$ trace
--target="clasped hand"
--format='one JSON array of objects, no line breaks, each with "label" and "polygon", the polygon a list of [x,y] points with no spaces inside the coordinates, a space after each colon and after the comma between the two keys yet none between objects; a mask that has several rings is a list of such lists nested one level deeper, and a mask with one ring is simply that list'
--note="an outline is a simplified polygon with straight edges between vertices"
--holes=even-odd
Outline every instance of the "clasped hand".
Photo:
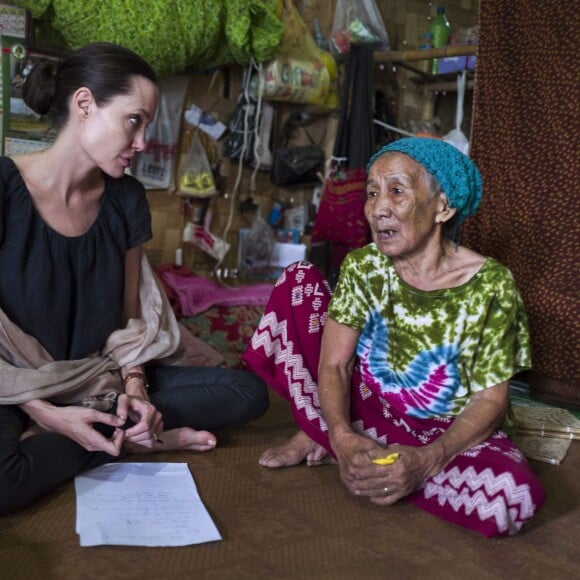
[{"label": "clasped hand", "polygon": [[[371,439],[353,432],[345,432],[336,437],[333,441],[333,448],[339,464],[340,474],[342,481],[353,495],[368,497],[371,502],[382,505],[391,505],[421,487],[426,476],[426,469],[421,448],[396,445],[384,447]],[[378,465],[373,463],[373,459],[382,458],[394,452],[399,454],[398,459],[390,465]]]},{"label": "clasped hand", "polygon": [[[163,431],[163,423],[161,414],[151,402],[139,397],[122,394],[117,399],[116,415],[80,406],[69,406],[59,407],[46,402],[28,408],[27,412],[31,418],[42,430],[59,433],[74,441],[89,451],[102,451],[114,456],[118,456],[125,442],[131,443],[151,448],[155,443],[155,434]],[[113,427],[113,434],[108,438],[94,427],[98,424]]]},{"label": "clasped hand", "polygon": [[152,447],[155,443],[155,435],[163,431],[163,424],[162,415],[153,404],[149,401],[140,397],[124,394],[118,396],[116,415],[121,418],[129,419],[132,425],[126,429],[124,435],[125,441],[146,447]]}]

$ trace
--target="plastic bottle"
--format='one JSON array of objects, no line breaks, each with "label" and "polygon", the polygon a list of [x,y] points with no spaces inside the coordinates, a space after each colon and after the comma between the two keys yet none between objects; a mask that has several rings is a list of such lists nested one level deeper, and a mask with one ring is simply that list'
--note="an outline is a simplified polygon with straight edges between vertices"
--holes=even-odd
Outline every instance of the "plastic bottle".
[{"label": "plastic bottle", "polygon": [[[440,48],[445,46],[448,44],[450,35],[451,27],[446,15],[444,6],[440,5],[437,9],[437,14],[433,19],[430,28],[432,35],[433,48]],[[432,74],[437,74],[438,70],[438,59],[433,59],[432,70]]]},{"label": "plastic bottle", "polygon": [[[433,36],[431,32],[427,31],[423,36],[423,43],[419,48],[422,50],[428,50],[433,48],[433,39],[432,41]],[[418,66],[422,71],[426,73],[430,72],[432,65],[432,60],[423,59],[425,60],[420,61]]]},{"label": "plastic bottle", "polygon": [[313,22],[314,32],[314,36],[317,46],[322,50],[328,51],[329,49],[328,43],[323,36],[321,30],[318,18],[314,18]]}]

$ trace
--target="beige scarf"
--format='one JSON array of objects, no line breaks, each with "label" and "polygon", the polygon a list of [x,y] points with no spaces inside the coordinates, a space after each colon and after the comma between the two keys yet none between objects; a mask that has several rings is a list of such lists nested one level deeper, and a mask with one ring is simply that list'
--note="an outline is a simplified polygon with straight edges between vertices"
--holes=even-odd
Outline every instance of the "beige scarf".
[{"label": "beige scarf", "polygon": [[35,399],[42,399],[61,404],[80,404],[90,406],[100,406],[94,402],[100,399],[110,399],[124,390],[119,369],[124,366],[136,366],[152,360],[168,357],[176,352],[180,344],[180,329],[167,298],[160,286],[145,256],[141,261],[140,289],[139,290],[142,318],[130,320],[125,328],[114,331],[109,337],[102,351],[83,359],[67,361],[55,361],[35,338],[25,333],[10,320],[0,308],[0,405],[20,404]]}]

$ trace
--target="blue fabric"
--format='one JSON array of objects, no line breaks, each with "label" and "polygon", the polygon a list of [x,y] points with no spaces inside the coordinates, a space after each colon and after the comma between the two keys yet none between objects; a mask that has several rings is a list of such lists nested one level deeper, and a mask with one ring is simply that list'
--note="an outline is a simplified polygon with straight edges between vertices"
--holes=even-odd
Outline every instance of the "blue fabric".
[{"label": "blue fabric", "polygon": [[367,166],[367,172],[375,161],[383,154],[389,152],[399,152],[407,155],[427,169],[430,173],[436,177],[448,199],[451,207],[456,208],[457,212],[454,222],[456,226],[461,224],[467,217],[476,213],[482,196],[482,181],[480,173],[476,165],[455,147],[439,139],[414,137],[400,139],[381,148],[372,156]]}]

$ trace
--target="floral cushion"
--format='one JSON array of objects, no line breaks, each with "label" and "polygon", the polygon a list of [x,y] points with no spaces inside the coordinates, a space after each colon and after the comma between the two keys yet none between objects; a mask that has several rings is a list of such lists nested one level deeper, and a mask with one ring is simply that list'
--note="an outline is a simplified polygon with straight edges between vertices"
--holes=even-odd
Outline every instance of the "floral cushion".
[{"label": "floral cushion", "polygon": [[215,306],[198,315],[191,317],[180,318],[180,322],[190,330],[192,334],[219,352],[225,358],[224,367],[241,367],[240,358],[250,340],[252,335],[260,320],[264,310],[264,306]]}]

